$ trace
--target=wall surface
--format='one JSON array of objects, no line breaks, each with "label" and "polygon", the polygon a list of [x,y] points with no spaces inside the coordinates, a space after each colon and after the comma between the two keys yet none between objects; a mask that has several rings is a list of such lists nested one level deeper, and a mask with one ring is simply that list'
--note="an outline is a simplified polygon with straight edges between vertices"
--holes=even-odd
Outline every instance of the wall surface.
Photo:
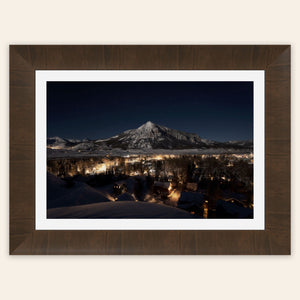
[{"label": "wall surface", "polygon": [[[134,0],[120,1],[74,0],[32,1],[0,0],[0,128],[1,132],[0,167],[0,295],[2,299],[122,299],[187,299],[192,298],[219,299],[298,299],[300,295],[298,284],[300,272],[299,235],[300,218],[297,187],[299,162],[300,139],[296,139],[296,130],[300,128],[300,118],[296,119],[300,112],[300,104],[295,101],[300,92],[296,70],[300,68],[299,50],[300,44],[300,36],[296,29],[300,27],[298,1],[259,0],[247,1],[230,0],[192,1],[160,0],[146,1]],[[8,181],[8,123],[9,73],[8,44],[292,44],[292,245],[292,255],[284,257],[247,257],[243,256],[169,257],[92,257],[42,257],[8,256]]]}]

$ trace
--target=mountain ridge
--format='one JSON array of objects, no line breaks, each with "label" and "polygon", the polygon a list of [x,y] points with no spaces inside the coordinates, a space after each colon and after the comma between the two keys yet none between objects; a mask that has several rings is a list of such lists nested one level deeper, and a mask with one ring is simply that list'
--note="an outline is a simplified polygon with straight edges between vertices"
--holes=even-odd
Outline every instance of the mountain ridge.
[{"label": "mountain ridge", "polygon": [[86,139],[82,140],[74,139],[61,138],[57,136],[53,137],[47,139],[47,147],[51,149],[61,149],[79,151],[81,150],[88,151],[111,149],[119,148],[124,150],[131,149],[168,149],[172,150],[187,149],[197,149],[220,148],[244,148],[246,149],[253,148],[253,141],[237,141],[219,142],[207,139],[203,139],[196,134],[173,129],[148,121],[135,129],[130,129],[112,137],[105,139],[98,139],[92,140]]}]

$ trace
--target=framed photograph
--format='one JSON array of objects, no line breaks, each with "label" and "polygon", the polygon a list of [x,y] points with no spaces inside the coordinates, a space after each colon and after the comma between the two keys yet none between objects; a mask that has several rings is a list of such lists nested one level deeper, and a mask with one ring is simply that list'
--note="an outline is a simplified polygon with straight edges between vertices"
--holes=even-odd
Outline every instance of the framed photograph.
[{"label": "framed photograph", "polygon": [[281,45],[263,46],[77,46],[48,46],[12,45],[10,52],[10,254],[290,254],[290,46]]},{"label": "framed photograph", "polygon": [[36,71],[36,125],[36,178],[36,230],[72,230],[77,229],[106,230],[203,230],[264,229],[264,71],[164,71]]}]

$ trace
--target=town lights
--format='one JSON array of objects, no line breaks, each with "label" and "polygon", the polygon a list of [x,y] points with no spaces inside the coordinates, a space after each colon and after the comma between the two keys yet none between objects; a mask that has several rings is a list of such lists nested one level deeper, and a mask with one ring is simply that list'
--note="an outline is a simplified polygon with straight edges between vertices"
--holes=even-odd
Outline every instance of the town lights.
[{"label": "town lights", "polygon": [[107,169],[105,164],[103,163],[102,165],[101,163],[98,167],[97,165],[96,171],[97,169],[97,173],[102,173],[106,172],[106,168]]},{"label": "town lights", "polygon": [[163,157],[160,155],[158,155],[153,158],[156,160],[163,160]]}]

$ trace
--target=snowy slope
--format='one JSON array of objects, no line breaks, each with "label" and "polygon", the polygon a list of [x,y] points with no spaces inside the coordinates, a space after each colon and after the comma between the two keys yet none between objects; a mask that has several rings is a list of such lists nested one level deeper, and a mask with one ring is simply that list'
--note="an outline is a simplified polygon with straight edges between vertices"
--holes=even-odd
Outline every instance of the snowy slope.
[{"label": "snowy slope", "polygon": [[154,124],[150,120],[144,124],[136,129],[128,130],[117,136],[106,141],[107,146],[117,147],[123,149],[176,149],[199,148],[214,144],[214,142],[201,139],[198,135],[184,132],[168,128],[164,126]]},{"label": "snowy slope", "polygon": [[80,205],[69,207],[57,208],[49,209],[47,214],[48,218],[94,218],[127,218],[125,219],[134,218],[161,218],[165,219],[174,218],[193,218],[193,215],[183,210],[177,208],[173,208],[165,205],[145,202],[123,201],[117,201],[115,202],[99,203],[84,205]]},{"label": "snowy slope", "polygon": [[68,187],[66,182],[59,178],[47,172],[47,207],[50,208],[65,206],[69,206],[87,204],[91,203],[106,202],[110,202],[102,193],[82,182],[75,182],[73,187]]}]

